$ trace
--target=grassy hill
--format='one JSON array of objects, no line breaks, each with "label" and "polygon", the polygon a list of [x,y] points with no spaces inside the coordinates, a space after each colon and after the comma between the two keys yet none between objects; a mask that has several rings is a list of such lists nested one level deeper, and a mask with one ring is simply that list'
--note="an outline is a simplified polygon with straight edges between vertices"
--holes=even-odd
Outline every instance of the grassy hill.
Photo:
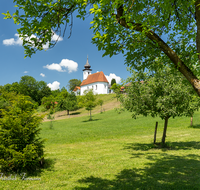
[{"label": "grassy hill", "polygon": [[[104,102],[102,107],[102,111],[104,112],[110,110],[111,110],[120,106],[120,103],[117,99],[115,94],[101,94],[97,96],[97,100],[100,99],[102,99]],[[79,117],[88,115],[90,113],[84,108],[82,108],[76,111],[70,111],[70,115],[68,116],[66,111],[63,111],[57,112],[53,115],[55,115],[55,120],[59,120],[69,118]],[[101,111],[101,106],[99,105],[92,110],[92,115],[95,114],[100,113]],[[44,122],[45,121],[49,121],[45,116]]]},{"label": "grassy hill", "polygon": [[190,118],[183,117],[169,120],[169,124],[166,141],[169,147],[160,149],[152,145],[155,124],[158,120],[158,128],[157,141],[161,140],[164,122],[160,118],[140,117],[136,120],[131,118],[131,113],[127,112],[117,113],[112,109],[101,114],[100,113],[94,114],[93,121],[88,121],[88,115],[80,117],[70,118],[54,121],[54,126],[51,130],[48,122],[43,122],[41,126],[41,137],[46,139],[45,146],[45,155],[46,163],[45,168],[34,175],[30,176],[28,180],[20,180],[19,177],[15,180],[2,180],[0,183],[0,189],[43,189],[90,190],[128,190],[145,189],[179,190],[186,189],[190,190],[195,189],[200,189],[200,140],[200,111],[194,115],[194,126],[189,128]]}]

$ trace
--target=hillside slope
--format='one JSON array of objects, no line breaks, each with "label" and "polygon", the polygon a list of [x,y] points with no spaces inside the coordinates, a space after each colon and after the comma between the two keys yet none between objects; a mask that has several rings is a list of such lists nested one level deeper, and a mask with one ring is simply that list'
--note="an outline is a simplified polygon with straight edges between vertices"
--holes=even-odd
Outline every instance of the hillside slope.
[{"label": "hillside slope", "polygon": [[[97,100],[100,99],[102,99],[104,102],[102,108],[102,112],[107,111],[112,109],[117,108],[120,106],[120,102],[117,99],[115,94],[106,94],[104,95],[98,95]],[[85,108],[81,108],[81,109],[75,111],[71,111],[69,116],[66,111],[61,111],[57,112],[54,114],[55,118],[55,120],[59,120],[69,118],[79,117],[89,115],[89,113]],[[92,115],[95,114],[100,113],[101,111],[101,106],[97,105],[92,111]],[[43,121],[50,121],[46,116]]]}]

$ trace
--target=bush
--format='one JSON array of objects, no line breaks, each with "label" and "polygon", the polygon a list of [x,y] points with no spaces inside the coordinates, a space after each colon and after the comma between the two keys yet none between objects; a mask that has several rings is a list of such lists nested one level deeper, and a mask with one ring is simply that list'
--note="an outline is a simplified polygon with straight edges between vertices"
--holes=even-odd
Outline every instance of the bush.
[{"label": "bush", "polygon": [[9,104],[6,109],[1,109],[2,118],[0,118],[0,168],[1,172],[32,172],[41,166],[40,162],[41,163],[43,159],[43,147],[44,140],[41,140],[39,136],[38,137],[40,130],[39,126],[44,116],[39,116],[35,114],[34,104],[28,100],[28,97],[19,95],[14,98]]}]

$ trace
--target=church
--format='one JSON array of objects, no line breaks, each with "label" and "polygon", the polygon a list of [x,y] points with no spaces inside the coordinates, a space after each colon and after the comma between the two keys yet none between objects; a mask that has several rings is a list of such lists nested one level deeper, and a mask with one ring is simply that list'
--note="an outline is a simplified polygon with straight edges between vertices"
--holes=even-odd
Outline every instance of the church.
[{"label": "church", "polygon": [[84,64],[83,75],[83,80],[79,88],[78,86],[72,91],[77,95],[83,95],[85,90],[93,89],[94,94],[106,94],[111,93],[110,87],[109,83],[107,79],[102,71],[92,74],[91,72],[92,70],[90,64],[89,66],[88,56],[87,59],[85,66]]}]

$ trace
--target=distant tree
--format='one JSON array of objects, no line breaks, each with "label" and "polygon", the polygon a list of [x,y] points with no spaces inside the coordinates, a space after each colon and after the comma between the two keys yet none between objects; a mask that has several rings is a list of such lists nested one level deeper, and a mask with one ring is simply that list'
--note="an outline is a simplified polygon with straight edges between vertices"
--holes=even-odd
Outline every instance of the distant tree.
[{"label": "distant tree", "polygon": [[119,96],[120,98],[121,88],[122,86],[118,84],[114,83],[111,87],[110,89],[113,90],[116,95],[118,101]]},{"label": "distant tree", "polygon": [[56,89],[58,90],[52,90],[51,93],[54,97],[58,96],[60,93],[61,92],[60,89]]},{"label": "distant tree", "polygon": [[38,102],[39,106],[41,103],[41,101],[44,96],[49,96],[51,93],[51,91],[49,87],[48,87],[46,82],[42,81],[36,81],[36,79],[31,76],[25,75],[26,76],[22,76],[18,86],[19,86],[19,91],[22,95],[23,94],[27,96],[30,96],[34,101]]},{"label": "distant tree", "polygon": [[116,79],[115,81],[114,77],[111,81],[111,86],[116,83]]},{"label": "distant tree", "polygon": [[78,109],[78,104],[77,99],[74,93],[73,92],[69,93],[67,91],[66,89],[66,91],[62,91],[59,95],[59,96],[56,97],[56,101],[58,102],[57,106],[57,110],[62,111],[60,110],[65,110],[67,111],[67,115],[69,115],[69,111],[73,111]]},{"label": "distant tree", "polygon": [[21,172],[32,172],[39,168],[43,162],[44,156],[43,152],[44,142],[39,136],[40,130],[39,126],[43,119],[43,116],[40,116],[35,113],[35,108],[34,104],[30,101],[30,97],[22,95],[17,95],[14,93],[7,93],[3,92],[1,96],[7,100],[8,104],[1,110],[0,127],[0,172],[10,172],[14,173]]},{"label": "distant tree", "polygon": [[75,79],[71,79],[70,81],[69,79],[68,85],[67,85],[69,89],[69,91],[73,91],[76,86],[80,86],[81,84],[81,80]]},{"label": "distant tree", "polygon": [[126,90],[127,95],[121,97],[121,101],[126,109],[133,112],[132,117],[136,119],[136,116],[139,115],[147,116],[149,115],[153,117],[158,116],[165,121],[162,139],[162,143],[165,144],[165,140],[166,136],[168,122],[169,118],[173,117],[174,118],[178,116],[192,116],[195,110],[198,110],[200,103],[200,98],[195,95],[191,86],[189,86],[187,82],[178,73],[174,73],[167,67],[161,69],[157,69],[156,72],[150,74],[145,77],[143,76],[144,82],[140,82],[140,74],[135,72],[131,78],[129,78],[129,82],[132,81],[129,86]]},{"label": "distant tree", "polygon": [[101,107],[101,114],[102,112],[102,106],[104,102],[101,98],[100,100],[99,98],[98,103]]},{"label": "distant tree", "polygon": [[98,102],[96,100],[96,94],[95,96],[92,89],[88,90],[87,89],[84,93],[84,100],[83,98],[84,102],[84,106],[86,110],[90,111],[90,120],[92,120],[92,117],[91,112],[93,109],[93,108],[97,106]]}]

